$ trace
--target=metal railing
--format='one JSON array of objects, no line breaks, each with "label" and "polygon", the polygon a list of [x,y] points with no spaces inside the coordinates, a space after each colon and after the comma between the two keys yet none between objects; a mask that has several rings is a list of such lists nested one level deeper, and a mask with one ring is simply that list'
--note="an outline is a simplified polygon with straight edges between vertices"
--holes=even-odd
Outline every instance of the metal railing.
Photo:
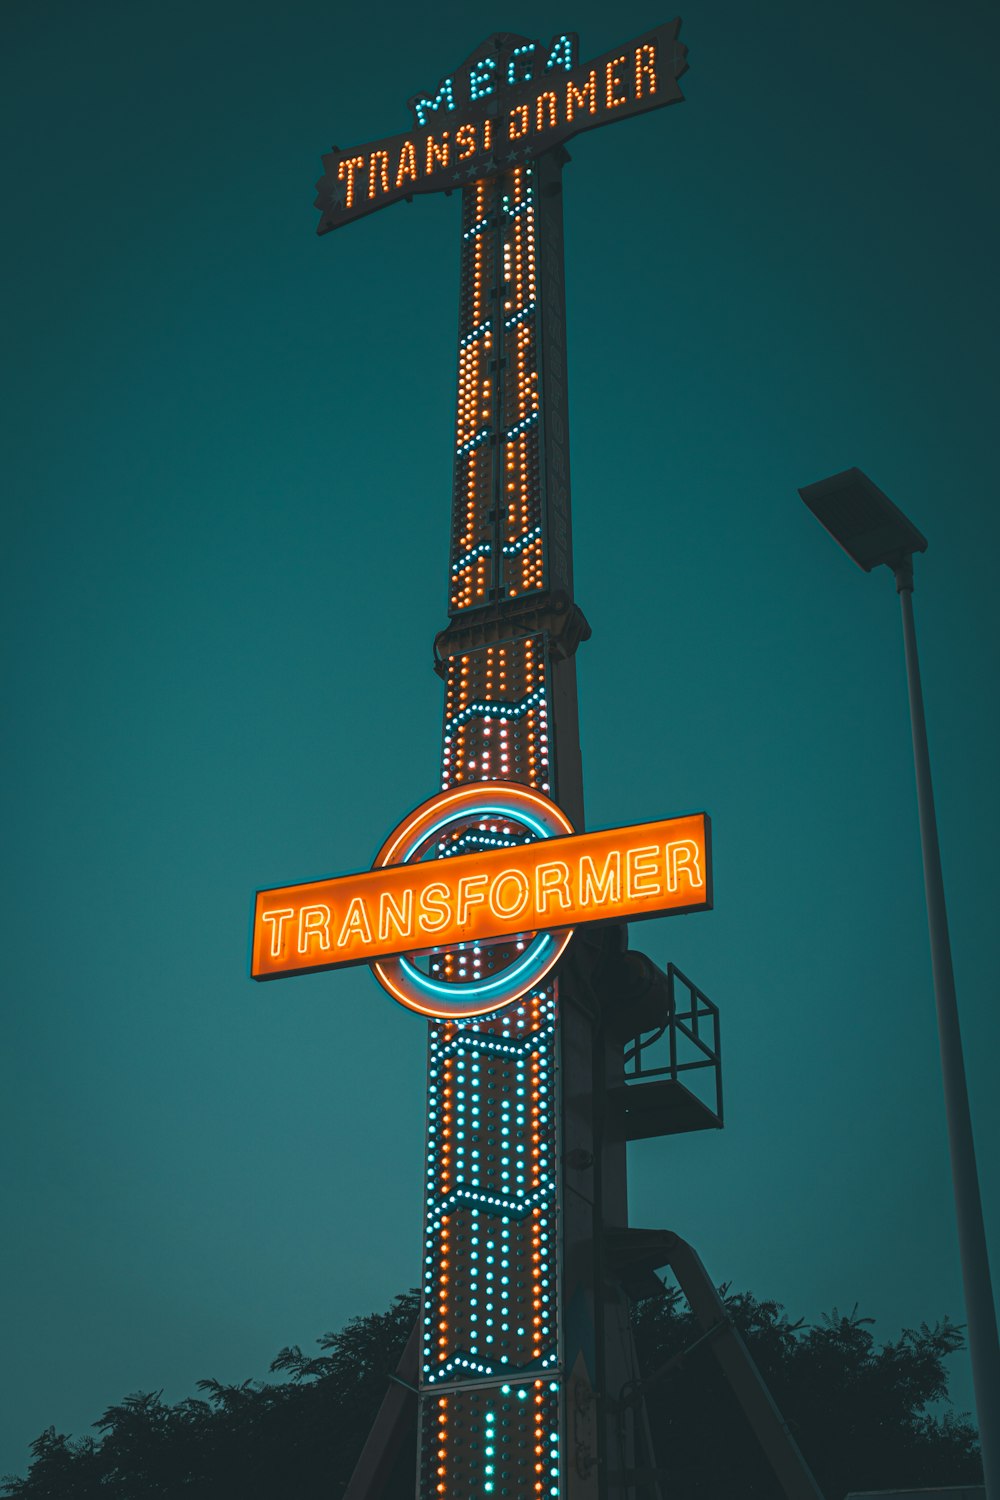
[{"label": "metal railing", "polygon": [[[723,1120],[720,1024],[718,1007],[673,964],[669,963],[666,970],[668,998],[667,1021],[663,1026],[638,1036],[626,1047],[624,1055],[626,1083],[636,1083],[656,1078],[667,1078],[678,1083],[680,1074],[710,1069],[714,1071],[715,1113],[721,1127]],[[664,1046],[657,1046],[666,1038],[666,1062],[659,1066],[648,1066],[644,1055],[656,1046],[657,1052],[649,1061],[654,1062],[664,1053]]]}]

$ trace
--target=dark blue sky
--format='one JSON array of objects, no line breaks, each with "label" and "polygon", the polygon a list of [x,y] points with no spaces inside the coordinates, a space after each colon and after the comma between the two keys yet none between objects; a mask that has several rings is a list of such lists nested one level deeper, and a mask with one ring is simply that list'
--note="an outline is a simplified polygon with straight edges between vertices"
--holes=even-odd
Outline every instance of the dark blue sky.
[{"label": "dark blue sky", "polygon": [[[442,693],[431,667],[431,637],[444,623],[458,266],[458,201],[424,197],[317,240],[312,200],[322,152],[405,128],[407,96],[434,84],[495,28],[544,38],[575,28],[587,57],[670,17],[639,5],[341,9],[315,0],[174,0],[174,4],[8,0],[4,10],[6,485],[5,1063],[4,1402],[0,1469],[24,1470],[28,1443],[47,1423],[81,1435],[108,1403],[137,1388],[185,1396],[198,1378],[262,1376],[275,1352],[380,1306],[418,1276],[425,1028],[358,970],[257,987],[246,976],[246,927],[254,887],[367,865],[389,828],[436,787]],[[1000,1273],[996,981],[997,673],[995,7],[705,0],[684,13],[687,103],[576,141],[565,191],[577,594],[595,632],[578,659],[589,824],[600,827],[705,807],[714,817],[716,911],[643,926],[635,944],[688,972],[723,1009],[727,1130],[632,1148],[633,1221],[677,1230],[696,1245],[715,1277],[783,1300],[796,1317],[860,1303],[882,1334],[962,1309],[939,1076],[897,603],[888,572],[865,578],[840,555],[798,501],[796,487],[858,463],[930,537],[915,594],[959,992],[995,1273]],[[966,1357],[952,1361],[959,1409],[972,1400]]]}]

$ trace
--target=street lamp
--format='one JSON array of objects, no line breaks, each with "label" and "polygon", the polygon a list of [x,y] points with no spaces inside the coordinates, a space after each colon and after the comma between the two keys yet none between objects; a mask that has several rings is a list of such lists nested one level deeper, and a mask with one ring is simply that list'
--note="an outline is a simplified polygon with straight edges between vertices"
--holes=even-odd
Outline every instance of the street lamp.
[{"label": "street lamp", "polygon": [[1000,1349],[986,1243],[956,999],[913,615],[913,552],[927,550],[926,538],[862,471],[854,468],[798,490],[803,501],[848,555],[866,572],[883,563],[893,570],[901,604],[927,910],[949,1144],[972,1369],[987,1500],[1000,1500]]}]

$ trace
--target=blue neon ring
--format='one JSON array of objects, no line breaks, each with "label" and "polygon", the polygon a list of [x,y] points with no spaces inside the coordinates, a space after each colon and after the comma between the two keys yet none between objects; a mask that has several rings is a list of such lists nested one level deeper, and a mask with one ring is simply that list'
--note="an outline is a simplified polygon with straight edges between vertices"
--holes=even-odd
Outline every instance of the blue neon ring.
[{"label": "blue neon ring", "polygon": [[552,836],[552,829],[538,816],[522,810],[515,812],[501,806],[487,806],[464,809],[460,814],[451,813],[442,817],[438,822],[419,832],[400,858],[399,862],[406,863],[419,845],[426,842],[452,823],[491,816],[504,818],[510,821],[519,822],[530,828],[541,840]]},{"label": "blue neon ring", "polygon": [[438,980],[423,974],[404,956],[397,960],[404,975],[429,999],[454,1001],[459,998],[455,990],[460,990],[462,1000],[486,999],[492,992],[505,990],[527,970],[539,968],[553,942],[550,932],[537,933],[520,958],[500,974],[482,981],[457,984],[453,982]]},{"label": "blue neon ring", "polygon": [[[473,982],[442,981],[424,974],[405,956],[383,961],[381,966],[395,971],[394,976],[401,987],[431,1003],[440,1019],[463,1019],[501,1009],[522,996],[543,979],[558,955],[551,955],[557,941],[549,931],[537,933],[522,955],[499,975]],[[528,809],[504,806],[500,782],[479,805],[474,803],[458,812],[450,812],[432,824],[419,830],[392,863],[408,863],[416,850],[454,823],[466,823],[486,817],[498,817],[527,826],[540,839],[551,837],[557,830],[542,817]],[[514,994],[506,994],[513,984],[517,986]]]}]

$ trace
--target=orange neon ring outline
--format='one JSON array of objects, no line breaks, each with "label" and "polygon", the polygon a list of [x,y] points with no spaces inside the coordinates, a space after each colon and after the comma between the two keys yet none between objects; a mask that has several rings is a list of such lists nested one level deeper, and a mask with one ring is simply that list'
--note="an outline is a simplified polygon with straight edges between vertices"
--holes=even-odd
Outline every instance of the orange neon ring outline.
[{"label": "orange neon ring outline", "polygon": [[[407,1008],[433,1019],[469,1019],[505,1008],[540,983],[562,955],[573,934],[573,929],[537,932],[523,954],[508,970],[487,980],[459,983],[431,979],[417,972],[405,957],[374,961],[370,966],[378,982],[392,997]],[[372,869],[407,863],[421,846],[456,822],[478,817],[507,817],[521,822],[542,837],[574,833],[573,825],[562,809],[544,794],[519,782],[470,782],[428,798],[391,833],[374,860]]]}]

